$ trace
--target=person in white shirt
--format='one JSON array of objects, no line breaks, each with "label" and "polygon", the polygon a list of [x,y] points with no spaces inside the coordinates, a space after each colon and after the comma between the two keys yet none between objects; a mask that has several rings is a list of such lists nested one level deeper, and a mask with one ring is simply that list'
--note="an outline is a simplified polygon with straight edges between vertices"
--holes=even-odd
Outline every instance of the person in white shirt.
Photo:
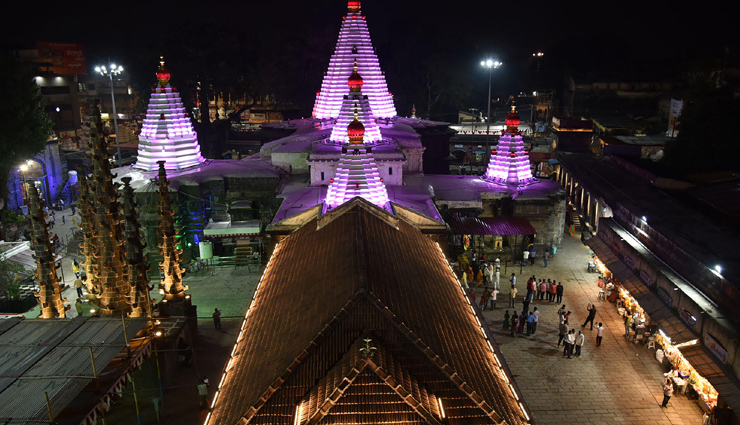
[{"label": "person in white shirt", "polygon": [[530,254],[528,250],[524,250],[522,256],[523,254],[523,264],[526,265],[528,261],[529,257],[529,253]]},{"label": "person in white shirt", "polygon": [[579,331],[575,341],[576,346],[575,347],[576,356],[579,357],[581,356],[581,350],[583,345],[585,341],[585,335],[581,332],[583,331]]},{"label": "person in white shirt", "polygon": [[533,325],[532,334],[535,334],[538,324],[540,316],[540,312],[538,311],[537,307],[534,307],[533,316],[534,314],[534,321]]},{"label": "person in white shirt", "polygon": [[570,359],[572,358],[573,346],[575,342],[574,330],[570,330],[566,335],[564,339],[564,344],[563,357],[568,356],[566,357]]},{"label": "person in white shirt", "polygon": [[500,291],[497,289],[493,289],[490,296],[491,308],[493,310],[495,310],[496,300],[497,302],[497,296]]},{"label": "person in white shirt", "polygon": [[597,332],[596,345],[598,347],[600,347],[604,332],[605,329],[602,323],[600,322],[597,328]]},{"label": "person in white shirt", "polygon": [[486,281],[486,283],[490,284],[493,283],[494,279],[494,268],[492,264],[488,263],[485,268],[484,270],[484,274]]}]

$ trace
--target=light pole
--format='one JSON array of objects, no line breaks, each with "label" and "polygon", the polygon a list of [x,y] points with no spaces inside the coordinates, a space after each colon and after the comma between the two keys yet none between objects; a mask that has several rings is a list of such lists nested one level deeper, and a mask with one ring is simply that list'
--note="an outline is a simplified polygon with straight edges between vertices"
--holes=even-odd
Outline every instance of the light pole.
[{"label": "light pole", "polygon": [[487,116],[486,143],[486,153],[484,159],[488,162],[490,155],[489,141],[490,123],[491,96],[492,71],[494,68],[498,68],[503,64],[496,60],[489,59],[485,61],[481,61],[481,67],[488,68],[489,72],[488,104],[487,112]]},{"label": "light pole", "polygon": [[123,72],[123,67],[109,62],[108,67],[104,66],[98,66],[94,70],[103,76],[108,76],[110,81],[110,85],[112,104],[114,123],[114,129],[116,137],[116,146],[118,162],[118,167],[122,167],[122,161],[118,133],[117,118],[113,82],[113,75],[118,75]]}]

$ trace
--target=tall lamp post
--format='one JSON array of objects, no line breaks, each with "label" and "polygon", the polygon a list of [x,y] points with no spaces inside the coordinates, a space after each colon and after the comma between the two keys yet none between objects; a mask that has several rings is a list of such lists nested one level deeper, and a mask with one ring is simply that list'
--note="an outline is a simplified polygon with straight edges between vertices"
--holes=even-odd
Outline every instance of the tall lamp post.
[{"label": "tall lamp post", "polygon": [[122,166],[122,161],[119,140],[118,133],[116,108],[113,83],[113,76],[121,74],[123,71],[123,67],[109,62],[108,67],[104,66],[98,66],[94,70],[103,76],[108,76],[110,81],[110,85],[112,104],[114,123],[114,129],[116,137],[116,147],[118,160],[117,164],[118,168]]},{"label": "tall lamp post", "polygon": [[489,77],[488,100],[487,117],[486,138],[485,142],[486,148],[486,154],[484,159],[488,161],[490,157],[489,137],[490,127],[491,94],[492,73],[492,69],[499,68],[503,63],[496,60],[489,59],[481,62],[481,66],[489,69]]}]

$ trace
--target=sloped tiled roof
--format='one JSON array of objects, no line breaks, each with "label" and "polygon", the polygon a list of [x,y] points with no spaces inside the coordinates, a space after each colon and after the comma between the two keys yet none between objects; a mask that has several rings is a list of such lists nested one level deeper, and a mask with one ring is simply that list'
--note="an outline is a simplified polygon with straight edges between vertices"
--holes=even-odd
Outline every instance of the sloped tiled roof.
[{"label": "sloped tiled roof", "polygon": [[[363,200],[356,198],[341,208],[309,222],[278,244],[249,309],[208,424],[293,424],[298,405],[302,405],[301,423],[354,423],[350,418],[362,417],[362,423],[436,423],[442,415],[435,401],[441,399],[449,425],[505,423],[510,425],[528,423],[509,384],[500,353],[494,354],[491,342],[438,246],[413,226]],[[358,345],[367,336],[379,350],[370,360],[360,358]]]}]

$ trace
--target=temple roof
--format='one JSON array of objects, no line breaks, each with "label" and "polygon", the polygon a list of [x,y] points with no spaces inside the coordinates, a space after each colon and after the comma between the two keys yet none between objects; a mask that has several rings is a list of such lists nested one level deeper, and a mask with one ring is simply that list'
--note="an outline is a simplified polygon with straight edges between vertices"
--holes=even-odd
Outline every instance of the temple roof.
[{"label": "temple roof", "polygon": [[[267,423],[292,425],[300,408],[300,424],[311,418],[322,424],[336,423],[341,414],[365,418],[367,423],[442,423],[435,400],[441,400],[449,424],[527,423],[501,356],[490,334],[481,327],[480,320],[436,243],[407,222],[359,198],[310,221],[278,244],[248,311],[208,424]],[[377,350],[373,357],[367,359],[356,356],[366,337]]]}]

